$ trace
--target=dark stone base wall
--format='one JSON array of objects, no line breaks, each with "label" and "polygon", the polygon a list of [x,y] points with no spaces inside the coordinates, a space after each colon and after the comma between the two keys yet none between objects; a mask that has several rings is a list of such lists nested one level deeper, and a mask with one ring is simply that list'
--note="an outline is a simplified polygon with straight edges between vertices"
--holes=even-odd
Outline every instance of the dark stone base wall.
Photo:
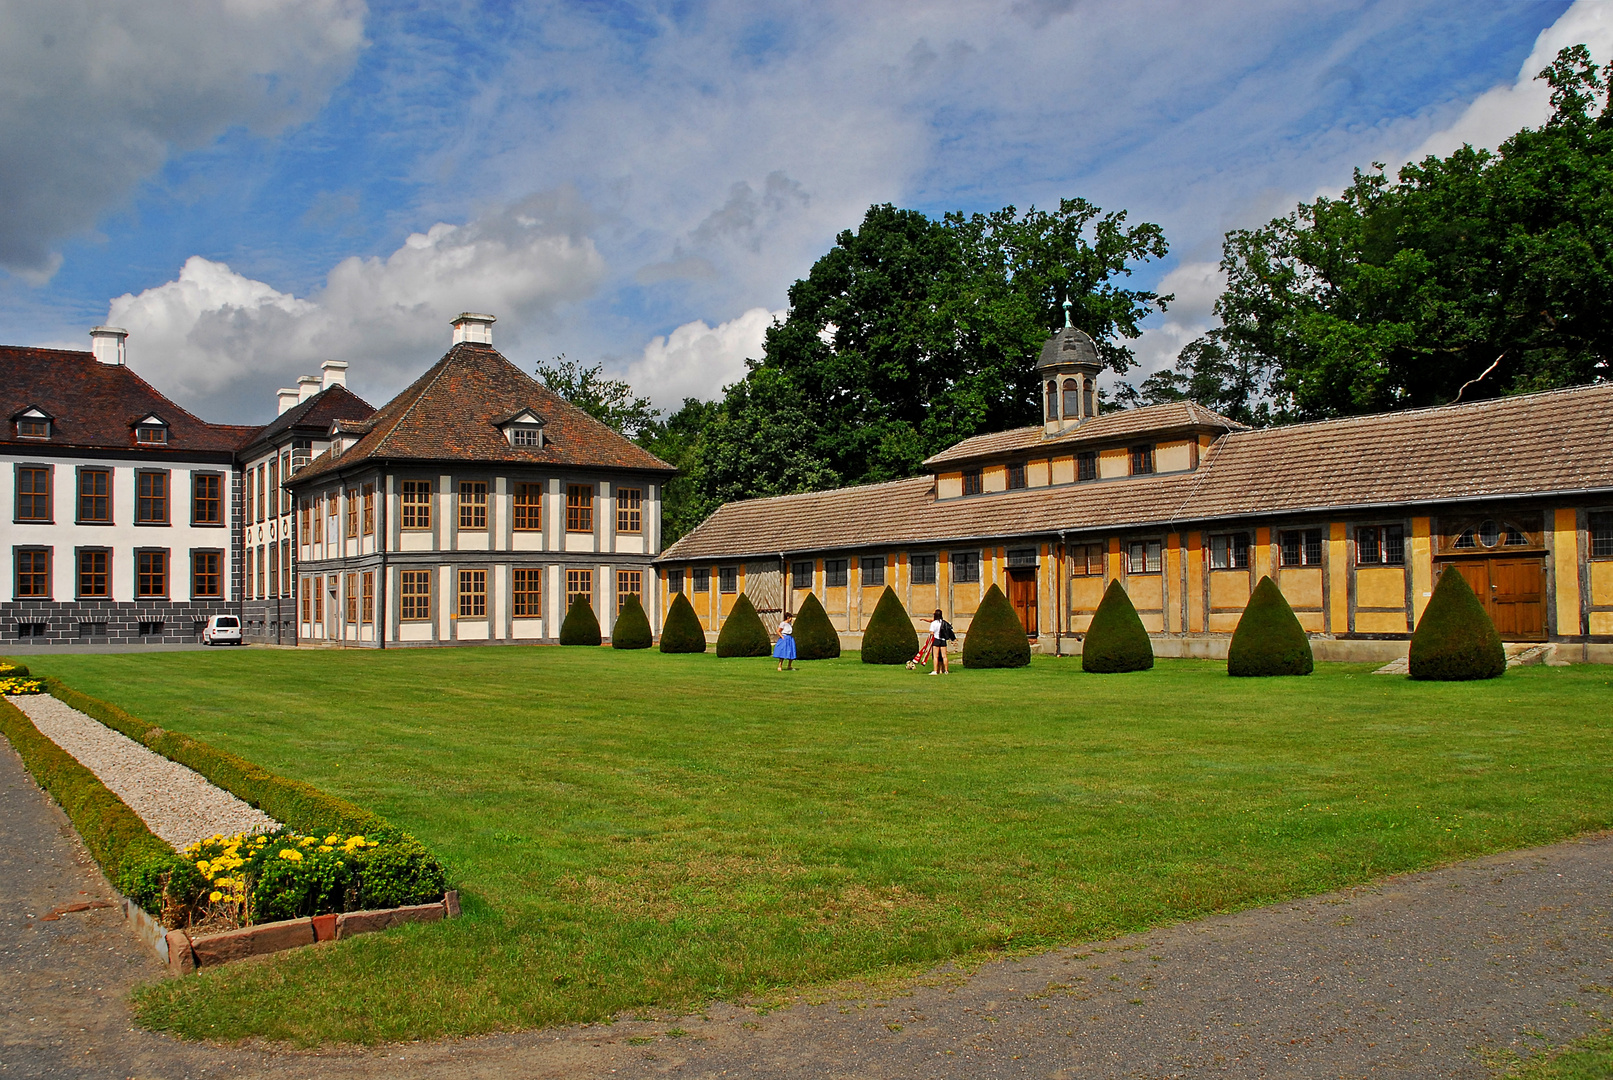
[{"label": "dark stone base wall", "polygon": [[245,600],[240,605],[243,639],[249,643],[293,645],[297,643],[297,602],[293,598]]},{"label": "dark stone base wall", "polygon": [[[207,619],[213,615],[234,613],[233,606],[223,602],[136,601],[130,602],[84,600],[68,602],[23,600],[0,603],[0,648],[7,644],[71,646],[77,644],[172,644],[196,642]],[[24,634],[24,627],[34,627],[44,624],[44,635]],[[160,628],[147,627],[149,633],[141,634],[142,624],[162,623]]]}]

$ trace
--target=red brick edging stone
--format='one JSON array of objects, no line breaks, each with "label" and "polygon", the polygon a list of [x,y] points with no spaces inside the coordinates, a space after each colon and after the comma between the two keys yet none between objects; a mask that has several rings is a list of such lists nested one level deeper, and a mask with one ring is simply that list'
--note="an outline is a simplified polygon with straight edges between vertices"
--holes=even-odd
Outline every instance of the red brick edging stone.
[{"label": "red brick edging stone", "polygon": [[435,922],[460,916],[458,891],[449,890],[441,902],[384,909],[322,915],[269,923],[193,938],[184,930],[168,930],[165,940],[168,966],[176,974],[188,974],[200,967],[210,967],[246,958],[387,929],[394,926],[414,922]]}]

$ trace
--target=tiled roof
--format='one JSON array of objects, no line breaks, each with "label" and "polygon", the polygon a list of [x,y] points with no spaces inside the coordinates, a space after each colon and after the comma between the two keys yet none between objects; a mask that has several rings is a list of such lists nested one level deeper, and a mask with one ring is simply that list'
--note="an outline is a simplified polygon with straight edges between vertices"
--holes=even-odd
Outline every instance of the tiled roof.
[{"label": "tiled roof", "polygon": [[1045,436],[1041,425],[979,435],[964,440],[929,458],[924,464],[932,468],[1033,451],[1071,452],[1080,445],[1122,441],[1144,435],[1172,433],[1194,430],[1227,431],[1244,430],[1244,425],[1190,401],[1166,403],[1100,414],[1070,430],[1054,436]]},{"label": "tiled roof", "polygon": [[1613,493],[1613,383],[1474,403],[1261,430],[1238,430],[1218,438],[1196,471],[1035,488],[937,502],[929,475],[883,484],[725,504],[660,558],[664,561],[773,555],[782,552],[928,544],[992,537],[1168,526],[1248,515],[1276,515],[1594,490]]},{"label": "tiled roof", "polygon": [[[231,453],[257,431],[256,427],[208,424],[170,400],[126,366],[101,363],[90,352],[0,345],[0,417],[5,418],[0,443],[12,452],[27,453],[22,448],[128,449],[158,455],[190,452]],[[10,418],[33,406],[53,418],[51,439],[17,439]],[[163,447],[135,443],[134,424],[149,415],[159,416],[168,426],[168,441]]]},{"label": "tiled roof", "polygon": [[275,439],[293,427],[316,429],[322,434],[328,431],[335,420],[363,420],[373,415],[376,410],[344,386],[334,385],[324,389],[295,405],[269,423],[255,430],[257,434],[248,447]]},{"label": "tiled roof", "polygon": [[[391,461],[528,463],[674,472],[674,468],[552,392],[487,345],[458,343],[428,371],[373,415],[373,428],[337,459],[324,453],[294,477],[297,483],[370,459]],[[542,447],[513,447],[496,424],[524,408],[546,418]]]}]

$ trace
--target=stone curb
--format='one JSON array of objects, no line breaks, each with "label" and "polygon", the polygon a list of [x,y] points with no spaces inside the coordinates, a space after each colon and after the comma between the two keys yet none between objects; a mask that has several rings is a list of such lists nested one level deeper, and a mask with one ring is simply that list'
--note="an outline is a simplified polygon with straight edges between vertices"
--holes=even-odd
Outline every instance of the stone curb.
[{"label": "stone curb", "polygon": [[202,967],[212,967],[253,956],[263,955],[382,930],[407,923],[430,923],[460,916],[458,891],[449,890],[439,902],[386,909],[329,914],[263,924],[193,938],[184,930],[171,930],[160,936],[161,926],[137,906],[125,900],[125,914],[174,974],[188,974]]}]

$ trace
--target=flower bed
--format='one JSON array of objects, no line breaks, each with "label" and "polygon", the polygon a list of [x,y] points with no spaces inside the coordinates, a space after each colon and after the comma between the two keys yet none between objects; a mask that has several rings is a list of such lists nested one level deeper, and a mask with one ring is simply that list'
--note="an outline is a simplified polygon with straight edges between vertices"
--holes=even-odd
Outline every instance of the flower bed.
[{"label": "flower bed", "polygon": [[128,898],[124,914],[176,971],[403,924],[459,916],[458,894],[446,888],[446,871],[427,848],[381,816],[201,742],[146,723],[120,709],[77,692],[55,679],[31,680],[58,699],[211,781],[287,825],[270,834],[215,836],[176,853],[90,770],[43,734],[20,710],[0,697],[0,728],[37,782],[58,801],[115,888]]},{"label": "flower bed", "polygon": [[414,905],[439,900],[447,889],[442,866],[412,837],[394,830],[375,836],[334,833],[316,837],[285,828],[270,834],[215,836],[182,850],[165,887],[163,921],[168,926],[210,931],[313,916]]},{"label": "flower bed", "polygon": [[4,670],[0,670],[0,696],[25,695],[35,695],[43,692],[41,680],[26,677],[8,676]]}]

